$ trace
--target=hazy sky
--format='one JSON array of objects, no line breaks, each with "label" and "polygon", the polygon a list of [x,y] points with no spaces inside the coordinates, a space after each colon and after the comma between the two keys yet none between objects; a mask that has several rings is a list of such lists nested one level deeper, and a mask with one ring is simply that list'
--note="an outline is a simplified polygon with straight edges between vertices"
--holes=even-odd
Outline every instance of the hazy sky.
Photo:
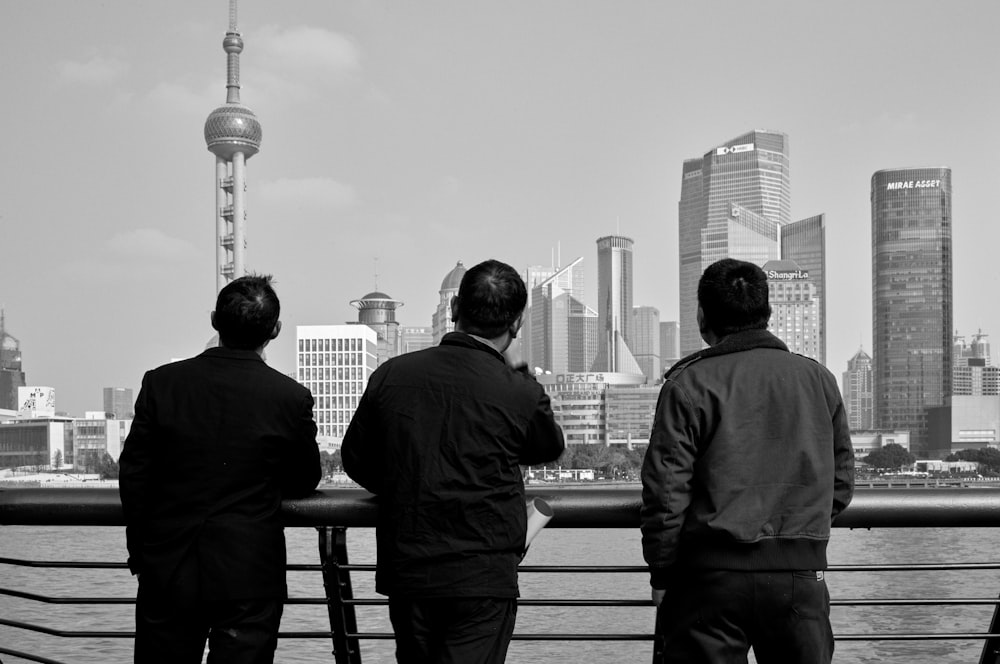
[{"label": "hazy sky", "polygon": [[[753,128],[780,130],[790,136],[793,219],[827,213],[829,366],[838,377],[859,345],[871,352],[870,177],[875,170],[909,166],[949,166],[953,171],[955,324],[963,334],[982,328],[1000,348],[996,195],[1000,183],[998,3],[990,1],[686,2],[648,1],[240,1],[242,101],[256,112],[263,126],[262,150],[248,162],[248,267],[276,275],[286,330],[267,352],[273,367],[292,372],[294,326],[357,320],[348,302],[376,288],[402,300],[398,318],[404,325],[429,326],[442,278],[461,259],[467,266],[492,256],[522,268],[550,262],[558,246],[564,263],[582,254],[588,267],[587,303],[596,306],[596,238],[617,231],[635,239],[635,303],[657,306],[664,321],[677,317],[677,209],[682,162]],[[0,0],[0,298],[10,333],[20,339],[28,384],[56,387],[57,408],[74,414],[101,409],[102,386],[137,387],[146,368],[199,352],[210,337],[209,313],[214,303],[214,157],[204,148],[203,120],[225,100],[226,0],[112,1],[105,2]]]}]

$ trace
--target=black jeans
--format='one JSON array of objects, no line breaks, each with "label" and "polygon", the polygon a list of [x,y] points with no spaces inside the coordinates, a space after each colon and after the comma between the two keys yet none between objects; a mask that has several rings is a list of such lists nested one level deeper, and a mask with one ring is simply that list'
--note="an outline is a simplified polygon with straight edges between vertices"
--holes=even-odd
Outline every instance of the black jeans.
[{"label": "black jeans", "polygon": [[517,601],[513,598],[447,598],[421,599],[389,597],[389,610],[396,641],[396,657],[398,664],[500,664],[504,662],[516,619]]},{"label": "black jeans", "polygon": [[188,587],[156,588],[140,581],[136,605],[136,633],[134,653],[134,664],[201,664],[207,639],[209,649],[208,664],[272,664],[277,643],[277,635],[283,610],[283,600],[274,598],[250,599],[237,599],[226,601],[201,601]]},{"label": "black jeans", "polygon": [[751,572],[688,569],[676,576],[657,613],[658,630],[664,637],[664,664],[746,664],[750,646],[759,664],[830,664],[835,644],[829,619],[829,594],[822,574],[814,571],[783,571]]}]

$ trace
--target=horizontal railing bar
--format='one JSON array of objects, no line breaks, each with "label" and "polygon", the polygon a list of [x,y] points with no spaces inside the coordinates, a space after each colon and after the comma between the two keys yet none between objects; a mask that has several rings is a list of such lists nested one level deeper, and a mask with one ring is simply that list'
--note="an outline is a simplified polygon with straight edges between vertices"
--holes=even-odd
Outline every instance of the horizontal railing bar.
[{"label": "horizontal railing bar", "polygon": [[19,559],[0,557],[0,564],[5,564],[19,566],[49,568],[67,568],[90,569],[127,569],[127,564],[123,562],[91,561],[45,561],[25,559]]},{"label": "horizontal railing bar", "polygon": [[92,604],[96,605],[107,604],[135,604],[135,598],[109,597],[99,597],[93,598],[69,596],[48,596],[10,589],[0,588],[0,595],[20,598],[44,603],[57,604]]},{"label": "horizontal railing bar", "polygon": [[41,664],[64,664],[63,662],[15,650],[0,646],[0,654],[5,654]]},{"label": "horizontal railing bar", "polygon": [[[1000,527],[1000,490],[987,488],[945,488],[895,489],[859,488],[850,506],[836,519],[834,526],[850,528],[944,527]],[[32,488],[28,489],[0,489],[0,525],[63,525],[122,526],[124,521],[117,489]],[[638,528],[642,489],[637,485],[599,490],[578,485],[559,487],[528,486],[527,496],[543,498],[553,508],[555,515],[547,527],[554,528]],[[322,527],[333,525],[348,527],[372,527],[376,525],[377,505],[372,495],[362,489],[322,489],[307,498],[283,501],[282,514],[285,525],[297,527]]]}]

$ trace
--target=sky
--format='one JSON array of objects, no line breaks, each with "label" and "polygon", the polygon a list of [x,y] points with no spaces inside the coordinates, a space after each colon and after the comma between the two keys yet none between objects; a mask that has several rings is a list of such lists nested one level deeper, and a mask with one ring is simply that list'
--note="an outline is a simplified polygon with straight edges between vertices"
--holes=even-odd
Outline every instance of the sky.
[{"label": "sky", "polygon": [[[248,268],[276,276],[284,333],[268,347],[268,363],[287,374],[294,370],[295,325],[341,324],[358,316],[348,302],[376,289],[406,303],[396,314],[403,325],[429,326],[442,280],[454,265],[496,258],[520,268],[585,257],[587,303],[596,306],[596,238],[616,232],[634,239],[635,305],[655,305],[664,320],[676,320],[678,301],[677,211],[682,163],[756,127],[789,134],[793,219],[827,214],[828,366],[839,377],[858,348],[871,349],[871,175],[882,168],[947,165],[953,172],[954,325],[965,336],[981,330],[1000,345],[1000,307],[995,293],[1000,233],[992,213],[1000,175],[997,3],[985,0],[947,3],[918,0],[707,2],[557,0],[385,2],[381,0],[239,1],[238,25],[246,46],[241,58],[241,101],[255,111],[264,129],[261,151],[247,162]],[[57,409],[75,415],[102,408],[103,386],[138,387],[144,370],[204,349],[215,295],[214,157],[205,147],[203,128],[206,116],[225,101],[224,37],[229,21],[227,0],[109,1],[104,2],[0,0],[0,300],[9,333],[19,339],[28,384],[55,387]]]}]

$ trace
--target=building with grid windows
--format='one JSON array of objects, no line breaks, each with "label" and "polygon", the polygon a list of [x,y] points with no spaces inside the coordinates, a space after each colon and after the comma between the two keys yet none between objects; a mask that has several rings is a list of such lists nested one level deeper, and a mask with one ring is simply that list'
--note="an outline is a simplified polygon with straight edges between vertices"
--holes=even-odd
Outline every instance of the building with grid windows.
[{"label": "building with grid windows", "polygon": [[366,325],[347,324],[339,325],[297,326],[296,331],[296,379],[311,391],[314,399],[314,415],[318,429],[317,440],[322,448],[333,450],[339,447],[369,378],[378,365],[378,338],[376,332]]},{"label": "building with grid windows", "polygon": [[857,353],[849,360],[847,371],[843,373],[842,394],[847,414],[850,431],[868,431],[874,428],[874,405],[872,359],[863,349],[859,349]]},{"label": "building with grid windows", "polygon": [[772,312],[767,329],[784,342],[790,351],[819,360],[820,350],[820,303],[816,287],[809,272],[802,270],[796,262],[789,260],[780,260],[766,262],[763,267],[768,282],[769,300]]},{"label": "building with grid windows", "polygon": [[634,335],[631,346],[635,358],[649,385],[655,383],[661,378],[660,315],[658,308],[642,305],[633,308],[633,325]]},{"label": "building with grid windows", "polygon": [[14,411],[18,410],[18,388],[26,386],[25,375],[22,369],[22,359],[19,340],[7,332],[4,311],[0,308],[0,410]]},{"label": "building with grid windows", "polygon": [[613,386],[608,388],[605,393],[606,433],[606,444],[611,445],[625,445],[629,447],[635,444],[648,444],[654,419],[656,406],[661,387],[660,385],[636,385],[634,386]]},{"label": "building with grid windows", "polygon": [[595,358],[597,340],[595,335],[597,314],[581,301],[583,288],[583,258],[579,257],[540,281],[530,291],[530,305],[524,317],[528,325],[527,331],[523,327],[520,336],[527,344],[530,349],[527,359],[529,366],[555,374],[588,371]]},{"label": "building with grid windows", "polygon": [[118,387],[105,387],[103,390],[103,402],[104,412],[117,419],[132,419],[134,412],[134,405],[133,390],[130,388]]},{"label": "building with grid windows", "polygon": [[675,321],[660,322],[660,344],[661,364],[660,377],[680,359],[679,330],[679,323]]},{"label": "building with grid windows", "polygon": [[405,354],[426,348],[432,347],[434,344],[432,330],[428,327],[415,327],[403,326],[400,331],[401,341],[401,353]]},{"label": "building with grid windows", "polygon": [[538,374],[537,379],[550,397],[556,422],[561,426],[567,444],[608,444],[606,410],[606,395],[609,389],[634,387],[644,384],[645,378],[642,374],[628,373],[594,372],[582,373],[575,372],[562,374]]},{"label": "building with grid windows", "polygon": [[914,453],[925,456],[950,449],[950,440],[929,440],[927,420],[927,409],[944,405],[951,392],[952,364],[952,193],[950,169],[940,167],[878,170],[871,179],[873,326],[874,383],[876,429],[909,429]]},{"label": "building with grid windows", "polygon": [[717,260],[730,257],[761,265],[780,256],[779,227],[791,222],[791,207],[788,138],[784,133],[766,130],[755,130],[734,138],[706,152],[702,157],[685,160],[682,170],[681,195],[679,203],[679,267],[680,355],[684,356],[703,348],[703,343],[697,325],[697,284],[704,269]]},{"label": "building with grid windows", "polygon": [[809,355],[826,365],[826,328],[825,231],[825,215],[821,214],[791,223],[781,228],[781,259],[795,261],[801,271],[808,273],[808,279],[814,290],[817,307],[818,322],[816,330],[816,355]]}]

